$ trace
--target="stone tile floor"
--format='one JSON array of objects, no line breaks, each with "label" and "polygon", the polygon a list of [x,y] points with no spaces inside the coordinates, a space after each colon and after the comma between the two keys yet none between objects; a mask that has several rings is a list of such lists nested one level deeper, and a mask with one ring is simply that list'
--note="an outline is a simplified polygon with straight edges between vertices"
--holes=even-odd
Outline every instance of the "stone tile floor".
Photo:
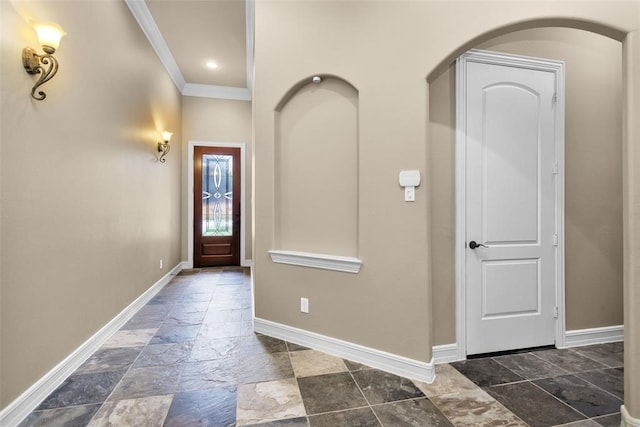
[{"label": "stone tile floor", "polygon": [[623,345],[616,343],[560,350],[547,350],[470,360],[436,366],[437,379],[434,384],[420,383],[283,341],[253,333],[249,271],[235,268],[184,271],[173,280],[38,407],[20,426],[302,426],[317,427],[356,426],[541,426],[568,425],[576,427],[620,425],[620,408],[623,396]]}]

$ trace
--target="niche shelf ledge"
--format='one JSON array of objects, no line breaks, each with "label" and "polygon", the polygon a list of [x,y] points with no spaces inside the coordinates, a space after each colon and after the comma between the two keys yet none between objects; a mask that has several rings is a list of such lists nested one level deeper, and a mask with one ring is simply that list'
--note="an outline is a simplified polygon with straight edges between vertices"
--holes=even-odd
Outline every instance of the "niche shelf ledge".
[{"label": "niche shelf ledge", "polygon": [[269,252],[272,262],[291,265],[352,273],[358,274],[363,261],[357,258],[324,254],[282,250],[271,250]]}]

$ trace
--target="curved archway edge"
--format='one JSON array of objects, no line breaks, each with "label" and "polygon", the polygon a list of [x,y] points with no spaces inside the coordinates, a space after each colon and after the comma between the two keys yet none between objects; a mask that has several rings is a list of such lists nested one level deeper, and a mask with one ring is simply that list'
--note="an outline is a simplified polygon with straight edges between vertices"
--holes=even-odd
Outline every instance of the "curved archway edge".
[{"label": "curved archway edge", "polygon": [[483,33],[469,40],[447,55],[427,76],[427,82],[431,83],[433,79],[439,75],[453,62],[462,54],[472,48],[484,42],[499,36],[513,32],[528,29],[550,27],[559,27],[570,28],[592,32],[618,41],[623,42],[627,33],[620,29],[596,22],[576,19],[560,18],[547,18],[543,19],[536,19],[523,21],[496,28]]},{"label": "curved archway edge", "polygon": [[308,85],[314,83],[313,81],[316,77],[320,77],[322,79],[333,79],[341,81],[355,90],[355,92],[359,92],[358,88],[353,84],[349,81],[339,76],[333,74],[321,73],[317,73],[319,74],[310,75],[300,80],[291,86],[288,91],[284,94],[277,104],[274,110],[278,112],[281,111],[288,102],[299,90]]}]

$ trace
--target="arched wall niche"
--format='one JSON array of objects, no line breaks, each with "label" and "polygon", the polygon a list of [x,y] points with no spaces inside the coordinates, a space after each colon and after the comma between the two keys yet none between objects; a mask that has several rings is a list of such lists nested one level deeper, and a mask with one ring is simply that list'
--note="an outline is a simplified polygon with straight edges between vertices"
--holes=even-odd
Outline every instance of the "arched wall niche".
[{"label": "arched wall niche", "polygon": [[[274,164],[275,168],[274,239],[275,249],[281,250],[354,257],[358,255],[358,91],[352,84],[337,76],[324,74],[309,77],[298,82],[285,94],[275,109],[275,143]],[[313,82],[314,77],[320,77],[320,82]]]},{"label": "arched wall niche", "polygon": [[[566,293],[567,331],[622,325],[623,227],[623,176],[619,173],[622,169],[623,135],[623,119],[622,42],[625,38],[625,32],[593,22],[564,19],[544,19],[518,23],[489,31],[465,43],[451,53],[428,74],[429,92],[429,151],[428,166],[431,185],[430,198],[430,246],[439,248],[431,253],[431,277],[434,317],[443,319],[446,326],[433,331],[434,345],[442,345],[456,341],[454,316],[456,303],[454,266],[455,212],[455,59],[470,48],[476,48],[566,61],[567,80],[566,96],[565,165],[565,195]],[[577,36],[563,39],[556,37],[565,34],[584,33],[583,41]],[[549,37],[528,39],[524,34],[534,35],[544,33]],[[604,305],[595,317],[590,307]],[[602,176],[588,175],[593,170],[604,171]],[[593,62],[597,49],[607,49]],[[604,69],[597,67],[607,59],[611,62]],[[573,46],[571,57],[563,57],[561,51],[570,52]],[[597,286],[605,282],[611,286]],[[603,84],[602,78],[611,79]],[[578,69],[581,61],[585,66]]]},{"label": "arched wall niche", "polygon": [[298,93],[304,87],[314,83],[314,78],[317,77],[321,79],[320,83],[327,80],[338,80],[344,84],[352,88],[356,95],[359,91],[356,86],[347,80],[339,76],[333,74],[327,73],[321,74],[316,74],[308,76],[300,80],[295,84],[285,93],[277,104],[275,108],[275,112],[280,112],[292,97]]}]

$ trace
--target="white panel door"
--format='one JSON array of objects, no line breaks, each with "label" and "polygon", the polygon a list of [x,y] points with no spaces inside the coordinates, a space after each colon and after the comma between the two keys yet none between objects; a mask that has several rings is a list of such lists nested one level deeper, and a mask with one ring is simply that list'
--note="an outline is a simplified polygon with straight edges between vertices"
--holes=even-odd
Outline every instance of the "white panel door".
[{"label": "white panel door", "polygon": [[555,246],[555,165],[554,95],[556,91],[556,75],[552,72],[515,66],[467,61],[466,86],[466,318],[467,355],[555,344],[556,273]]}]

